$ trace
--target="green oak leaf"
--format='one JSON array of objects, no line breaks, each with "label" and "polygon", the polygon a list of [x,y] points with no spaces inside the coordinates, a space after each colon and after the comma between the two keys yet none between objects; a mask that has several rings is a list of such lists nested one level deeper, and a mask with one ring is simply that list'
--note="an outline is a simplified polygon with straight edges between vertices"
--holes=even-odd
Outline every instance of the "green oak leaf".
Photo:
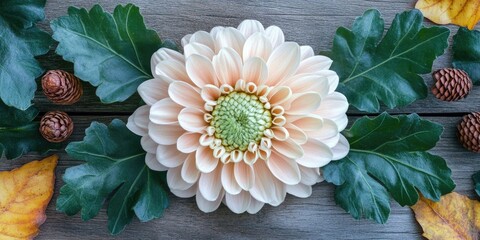
[{"label": "green oak leaf", "polygon": [[453,58],[452,63],[454,68],[461,69],[467,72],[472,80],[474,84],[480,84],[480,32],[476,30],[471,31],[466,28],[460,28],[457,33],[453,38],[453,44],[452,48],[453,52]]},{"label": "green oak leaf", "polygon": [[479,197],[480,195],[480,172],[478,172],[473,175],[472,176],[473,182],[474,180],[475,187],[475,191]]},{"label": "green oak leaf", "polygon": [[25,112],[12,107],[9,107],[0,101],[0,159],[3,155],[8,159],[16,159],[29,152],[37,152],[41,154],[44,154],[51,150],[61,149],[62,144],[48,143],[41,135],[39,131],[39,122],[33,122],[39,111],[33,107],[28,108]]},{"label": "green oak leaf", "polygon": [[153,53],[163,46],[172,48],[172,43],[168,42],[163,43],[155,31],[148,29],[145,25],[144,20],[138,8],[131,3],[124,6],[118,5],[115,9],[113,15],[104,11],[101,6],[96,5],[89,11],[72,7],[68,8],[68,16],[61,17],[52,21],[50,26],[53,30],[53,38],[59,42],[56,52],[66,60],[74,63],[75,76],[97,87],[96,93],[103,103],[122,102],[135,93],[138,86],[144,81],[152,78],[150,66],[150,60]]},{"label": "green oak leaf", "polygon": [[73,216],[81,211],[82,220],[88,220],[96,216],[104,203],[108,202],[108,228],[112,234],[119,234],[132,219],[135,214],[142,221],[148,221],[161,216],[168,205],[167,193],[165,189],[166,183],[164,173],[152,171],[145,164],[145,152],[140,145],[140,137],[130,132],[121,120],[115,119],[108,126],[94,121],[86,131],[86,135],[83,141],[70,143],[65,150],[72,159],[87,161],[84,164],[67,169],[63,178],[65,184],[60,190],[60,194],[57,200],[57,210]]},{"label": "green oak leaf", "polygon": [[451,171],[447,166],[445,160],[438,156],[425,152],[435,146],[441,136],[443,129],[441,125],[420,118],[417,114],[395,116],[384,113],[374,118],[364,117],[356,121],[351,128],[345,131],[344,135],[350,143],[350,152],[344,159],[332,162],[323,168],[323,173],[325,180],[338,186],[335,191],[335,201],[355,218],[365,217],[384,224],[387,220],[390,212],[389,194],[402,206],[415,204],[419,198],[418,190],[427,198],[438,201],[441,196],[452,191],[455,185],[451,177]]},{"label": "green oak leaf", "polygon": [[390,28],[382,39],[385,24],[378,10],[368,10],[360,17],[355,20],[351,30],[343,27],[338,28],[334,37],[332,50],[323,54],[330,57],[333,61],[331,68],[339,75],[340,83],[337,91],[344,93],[350,104],[362,111],[378,112],[380,107],[379,101],[383,102],[389,108],[408,105],[416,100],[427,97],[427,88],[420,74],[425,74],[431,71],[432,65],[437,56],[442,55],[448,44],[449,29],[442,27],[424,28],[423,23],[423,17],[420,11],[414,10],[397,14]]},{"label": "green oak leaf", "polygon": [[31,106],[31,101],[37,88],[35,79],[43,73],[43,70],[39,63],[34,57],[47,53],[52,42],[52,40],[49,34],[38,29],[35,24],[44,19],[44,12],[45,0],[2,0],[0,3],[0,98],[6,105],[25,110]]}]

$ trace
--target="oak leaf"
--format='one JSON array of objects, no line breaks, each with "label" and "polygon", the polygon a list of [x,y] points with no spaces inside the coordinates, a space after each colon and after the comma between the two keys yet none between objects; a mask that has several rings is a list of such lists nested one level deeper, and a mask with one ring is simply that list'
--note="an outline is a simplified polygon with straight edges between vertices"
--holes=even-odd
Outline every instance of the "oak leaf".
[{"label": "oak leaf", "polygon": [[455,239],[462,239],[469,240],[478,239],[480,227],[480,202],[473,200],[471,200],[467,197],[454,192],[447,195],[443,196],[439,202],[434,202],[422,197],[412,208],[415,213],[415,217],[422,227],[424,231],[423,236],[432,240]]},{"label": "oak leaf", "polygon": [[57,163],[58,157],[55,154],[40,161],[32,161],[17,169],[9,171],[0,172],[0,239],[33,239],[39,232],[39,227],[46,219],[45,210],[53,194],[55,176],[54,171]]},{"label": "oak leaf", "polygon": [[429,19],[433,22],[439,24],[448,24],[452,23],[461,26],[468,27],[471,31],[480,19],[480,5],[478,0],[420,0],[416,3],[415,8],[419,9],[424,15],[425,17]]}]

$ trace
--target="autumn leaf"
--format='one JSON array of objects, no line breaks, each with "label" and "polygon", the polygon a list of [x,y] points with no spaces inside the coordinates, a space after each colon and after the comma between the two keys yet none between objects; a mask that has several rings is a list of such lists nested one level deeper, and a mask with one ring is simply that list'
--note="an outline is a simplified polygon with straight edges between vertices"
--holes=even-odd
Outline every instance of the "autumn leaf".
[{"label": "autumn leaf", "polygon": [[55,177],[54,170],[57,163],[58,157],[54,155],[39,161],[33,161],[17,169],[10,171],[0,172],[0,239],[33,239],[39,232],[39,227],[46,219],[45,210],[53,194],[53,190]]},{"label": "autumn leaf", "polygon": [[447,195],[443,196],[439,202],[434,202],[422,197],[412,208],[415,213],[415,217],[422,227],[424,231],[423,237],[433,240],[462,239],[469,240],[478,239],[480,227],[480,203],[460,194],[454,192]]},{"label": "autumn leaf", "polygon": [[423,13],[425,17],[438,24],[448,24],[452,23],[461,26],[468,27],[470,30],[474,28],[477,23],[480,19],[480,5],[478,0],[419,0],[416,4],[415,8],[419,9]]}]

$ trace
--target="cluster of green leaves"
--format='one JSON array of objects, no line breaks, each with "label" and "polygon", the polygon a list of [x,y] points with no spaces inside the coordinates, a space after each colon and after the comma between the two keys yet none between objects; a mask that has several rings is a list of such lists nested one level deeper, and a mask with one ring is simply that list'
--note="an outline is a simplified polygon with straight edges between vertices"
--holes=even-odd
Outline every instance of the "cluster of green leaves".
[{"label": "cluster of green leaves", "polygon": [[59,42],[56,52],[66,60],[74,63],[75,75],[97,87],[96,95],[105,103],[124,101],[136,92],[137,87],[144,81],[153,78],[151,73],[150,60],[153,53],[162,47],[175,48],[175,45],[168,41],[162,42],[156,32],[147,28],[138,7],[131,4],[119,5],[115,8],[113,15],[103,10],[101,6],[96,5],[89,11],[72,7],[68,8],[68,15],[51,21],[51,27],[54,33],[53,38]]},{"label": "cluster of green leaves", "polygon": [[331,69],[337,72],[340,78],[340,83],[337,90],[345,94],[350,104],[360,110],[370,112],[379,112],[379,100],[390,108],[407,105],[418,99],[425,98],[427,94],[427,88],[422,78],[418,74],[431,73],[432,64],[436,57],[443,54],[448,45],[449,29],[442,27],[424,28],[423,23],[423,17],[420,11],[414,10],[401,13],[396,16],[390,28],[382,39],[384,28],[384,21],[377,10],[368,10],[360,17],[355,20],[351,30],[342,27],[338,28],[334,38],[331,52],[322,53],[332,58],[333,62]]},{"label": "cluster of green leaves", "polygon": [[325,180],[338,186],[335,191],[335,201],[355,218],[365,217],[384,224],[387,220],[390,212],[390,195],[402,206],[415,204],[419,198],[418,190],[425,197],[432,200],[439,201],[441,196],[452,191],[455,185],[451,177],[451,172],[443,158],[426,152],[435,146],[441,136],[443,129],[441,125],[422,119],[417,114],[405,115],[394,117],[384,113],[374,118],[364,117],[356,121],[350,129],[343,132],[350,144],[350,152],[344,159],[332,162],[323,168]]},{"label": "cluster of green leaves", "polygon": [[453,41],[453,61],[452,63],[455,68],[464,70],[468,73],[474,84],[480,84],[480,31],[474,30],[469,30],[466,28],[460,28],[456,35],[454,36]]},{"label": "cluster of green leaves", "polygon": [[34,120],[38,113],[37,109],[33,107],[28,108],[26,111],[22,111],[15,108],[6,106],[3,102],[0,101],[0,159],[3,155],[8,159],[15,159],[20,157],[24,154],[30,152],[37,152],[40,154],[44,154],[51,150],[59,149],[63,146],[59,144],[50,143],[42,137],[39,131],[39,123],[34,121]]},{"label": "cluster of green leaves", "polygon": [[34,93],[37,87],[35,79],[43,73],[43,69],[34,57],[47,53],[52,42],[50,35],[42,31],[35,26],[36,23],[44,19],[44,12],[45,0],[30,0],[26,1],[10,0],[2,0],[0,3],[0,100],[7,105],[23,110],[28,109],[31,105],[31,101],[34,97]]},{"label": "cluster of green leaves", "polygon": [[152,171],[145,164],[145,152],[140,145],[140,137],[130,132],[121,120],[115,119],[108,126],[94,121],[86,131],[86,135],[83,141],[70,143],[65,150],[71,158],[85,161],[85,164],[73,167],[67,169],[63,178],[65,184],[60,190],[60,194],[57,200],[57,210],[64,212],[68,215],[73,215],[81,211],[82,220],[88,220],[96,216],[103,205],[108,201],[108,228],[112,234],[119,234],[135,215],[142,221],[148,221],[161,216],[168,203],[164,173]]}]

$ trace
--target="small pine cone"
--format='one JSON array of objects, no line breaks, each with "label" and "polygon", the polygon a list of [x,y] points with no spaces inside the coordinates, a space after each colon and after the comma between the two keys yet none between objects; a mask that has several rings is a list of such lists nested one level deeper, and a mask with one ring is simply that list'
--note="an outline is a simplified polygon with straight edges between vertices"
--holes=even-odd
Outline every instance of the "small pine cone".
[{"label": "small pine cone", "polygon": [[480,152],[480,112],[474,112],[464,116],[461,122],[457,125],[458,132],[458,136],[461,142],[465,148],[471,151],[476,152]]},{"label": "small pine cone", "polygon": [[468,95],[472,87],[472,81],[466,72],[459,69],[445,68],[435,71],[432,75],[435,83],[432,87],[432,92],[435,96],[437,98],[444,101],[455,101],[463,98]]},{"label": "small pine cone", "polygon": [[74,125],[72,120],[65,112],[57,111],[50,111],[45,114],[42,118],[40,122],[40,132],[47,141],[56,143],[65,141],[68,137],[72,134]]},{"label": "small pine cone", "polygon": [[78,101],[83,93],[82,85],[79,79],[72,74],[62,70],[49,70],[42,78],[42,86],[44,94],[53,102],[60,105],[69,105],[73,104]]}]

